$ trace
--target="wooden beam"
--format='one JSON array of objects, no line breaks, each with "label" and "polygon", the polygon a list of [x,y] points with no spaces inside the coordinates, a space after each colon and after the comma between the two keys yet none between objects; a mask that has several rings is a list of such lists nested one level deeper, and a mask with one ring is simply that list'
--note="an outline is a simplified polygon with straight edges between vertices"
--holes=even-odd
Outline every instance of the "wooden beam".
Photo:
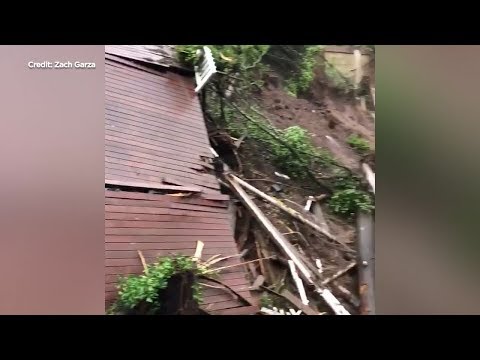
[{"label": "wooden beam", "polygon": [[288,241],[276,228],[258,207],[238,183],[235,176],[226,176],[232,187],[246,207],[251,210],[252,213],[263,227],[270,233],[272,237],[282,250],[296,265],[303,276],[309,283],[313,284],[312,275],[310,272],[302,262],[298,253]]},{"label": "wooden beam", "polygon": [[341,244],[346,250],[350,252],[355,252],[350,247],[341,240],[338,239],[327,231],[326,231],[318,225],[311,221],[307,219],[298,212],[292,209],[284,204],[280,201],[266,194],[239,178],[232,174],[228,174],[226,179],[232,180],[242,186],[258,195],[272,204],[276,206],[296,219],[302,222],[318,232],[324,235],[328,238]]}]

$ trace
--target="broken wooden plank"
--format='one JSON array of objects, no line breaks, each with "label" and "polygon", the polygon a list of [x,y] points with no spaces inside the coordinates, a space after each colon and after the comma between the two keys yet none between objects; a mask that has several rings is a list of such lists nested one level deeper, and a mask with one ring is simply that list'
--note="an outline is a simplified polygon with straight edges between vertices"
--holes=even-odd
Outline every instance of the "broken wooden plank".
[{"label": "broken wooden plank", "polygon": [[371,187],[374,194],[375,194],[375,174],[372,170],[368,164],[364,163],[362,164],[362,168],[365,174],[367,180]]},{"label": "broken wooden plank", "polygon": [[331,292],[330,290],[326,289],[318,289],[320,288],[316,289],[317,293],[319,293],[324,300],[332,309],[335,313],[337,315],[350,315],[350,314],[345,308]]},{"label": "broken wooden plank", "polygon": [[263,227],[270,233],[272,237],[283,251],[295,264],[299,269],[301,273],[309,283],[313,283],[312,276],[310,272],[301,261],[298,253],[287,240],[276,228],[252,200],[241,186],[234,176],[232,175],[226,177],[235,191],[246,207],[250,209],[252,213],[258,220]]},{"label": "broken wooden plank", "polygon": [[193,258],[196,262],[197,261],[201,259],[202,254],[204,246],[204,243],[201,241],[197,241],[196,249]]},{"label": "broken wooden plank", "polygon": [[323,229],[319,226],[313,222],[307,219],[298,212],[294,210],[287,206],[277,199],[270,196],[264,193],[241,179],[232,174],[228,174],[227,179],[233,184],[238,184],[248,189],[279,208],[298,220],[311,227],[311,228],[324,235],[328,238],[341,244],[344,248],[350,252],[355,252],[349,246],[342,241]]},{"label": "broken wooden plank", "polygon": [[319,313],[309,306],[302,303],[302,301],[288,290],[284,289],[279,295],[280,295],[297,307],[297,308],[301,310],[307,315],[319,315]]},{"label": "broken wooden plank", "polygon": [[353,262],[352,262],[346,267],[338,271],[330,277],[322,281],[321,285],[324,286],[340,277],[345,274],[351,269],[357,265],[356,261],[355,261]]},{"label": "broken wooden plank", "polygon": [[199,187],[191,186],[185,186],[167,185],[156,183],[150,183],[137,181],[115,180],[109,179],[105,179],[105,185],[111,186],[126,187],[130,187],[146,189],[152,189],[168,191],[177,191],[196,192],[198,193],[203,191]]},{"label": "broken wooden plank", "polygon": [[315,286],[316,290],[322,297],[329,306],[333,309],[335,313],[343,315],[349,315],[348,311],[344,308],[329,290],[319,288],[315,283],[311,273],[301,259],[301,255],[293,247],[283,236],[263,213],[248,195],[245,191],[235,179],[236,177],[232,175],[226,177],[232,186],[232,188],[242,201],[251,211],[260,223],[269,233],[283,251],[294,263],[300,271],[301,275],[307,283]]},{"label": "broken wooden plank", "polygon": [[294,262],[292,260],[288,260],[289,268],[298,291],[302,302],[304,305],[308,305],[309,303],[304,286],[302,281],[298,275],[297,271],[296,271]]},{"label": "broken wooden plank", "polygon": [[357,218],[358,236],[358,254],[359,276],[359,289],[361,305],[360,312],[363,315],[375,315],[374,275],[374,241],[373,218],[371,214],[363,213],[359,213]]}]

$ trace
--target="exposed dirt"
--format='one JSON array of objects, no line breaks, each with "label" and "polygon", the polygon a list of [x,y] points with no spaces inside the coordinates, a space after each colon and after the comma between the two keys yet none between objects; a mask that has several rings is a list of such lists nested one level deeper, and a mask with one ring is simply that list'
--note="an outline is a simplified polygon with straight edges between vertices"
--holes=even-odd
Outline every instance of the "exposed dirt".
[{"label": "exposed dirt", "polygon": [[308,130],[312,137],[313,143],[320,148],[328,149],[334,156],[339,163],[353,170],[358,171],[361,158],[356,152],[349,147],[346,141],[349,136],[353,134],[359,135],[368,141],[373,150],[375,146],[374,120],[368,112],[361,110],[359,105],[341,96],[336,95],[333,91],[329,90],[320,72],[318,72],[309,96],[310,100],[292,97],[282,89],[281,79],[278,75],[274,75],[275,81],[267,81],[268,85],[258,98],[262,107],[273,124],[279,128],[284,129],[290,126],[298,125]]},{"label": "exposed dirt", "polygon": [[[313,144],[321,148],[329,149],[338,162],[358,173],[362,157],[349,147],[346,140],[352,133],[365,138],[374,150],[375,144],[374,121],[368,111],[361,110],[358,104],[337,94],[328,87],[320,72],[316,79],[308,98],[296,98],[283,91],[281,75],[275,74],[267,81],[267,86],[257,97],[258,103],[273,125],[281,129],[291,126],[298,125],[308,130],[312,137]],[[238,149],[238,159],[241,163],[241,177],[262,191],[281,200],[287,205],[301,213],[308,197],[321,195],[311,183],[284,179],[274,174],[278,170],[270,160],[270,154],[247,138]],[[294,220],[276,207],[258,197],[253,196],[254,201],[271,221],[311,263],[315,264],[316,259],[321,259],[323,270],[322,278],[326,278],[345,267],[353,260],[351,256],[342,251],[338,244],[330,242],[320,234],[314,232],[301,223]],[[355,223],[339,218],[330,213],[327,203],[322,202],[321,207],[331,232],[353,248],[356,235]],[[275,273],[269,285],[281,286],[285,278],[285,265],[275,267],[274,260],[265,261]],[[356,271],[352,270],[349,274],[338,279],[337,283],[357,295]],[[283,256],[274,243],[265,233],[265,238],[272,254]],[[319,311],[330,311],[321,300],[315,301]],[[261,257],[256,253],[255,246],[251,243],[251,259]],[[344,301],[342,302],[351,313],[357,313],[356,309]],[[336,287],[329,287],[336,296],[343,297]],[[370,155],[367,161],[374,166],[374,157]],[[271,185],[278,185],[281,190],[275,189]],[[311,300],[319,297],[312,295]],[[290,289],[296,289],[291,283]]]}]

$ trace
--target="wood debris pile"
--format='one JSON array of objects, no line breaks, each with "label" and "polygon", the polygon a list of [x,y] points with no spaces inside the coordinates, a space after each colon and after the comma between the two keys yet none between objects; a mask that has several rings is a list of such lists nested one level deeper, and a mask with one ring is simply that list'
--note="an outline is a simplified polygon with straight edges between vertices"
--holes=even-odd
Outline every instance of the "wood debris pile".
[{"label": "wood debris pile", "polygon": [[[251,281],[251,292],[257,295],[261,315],[331,315],[374,314],[373,281],[374,277],[373,234],[373,220],[371,215],[360,214],[357,221],[357,239],[355,247],[331,231],[322,209],[322,196],[308,196],[304,206],[284,198],[277,197],[275,188],[271,188],[272,195],[266,193],[241,178],[227,168],[223,175],[224,183],[234,195],[231,210],[234,221],[235,235],[239,249],[244,255],[245,265]],[[355,280],[347,286],[341,283],[348,273]],[[336,255],[333,260],[324,256],[330,252]],[[369,180],[374,180],[374,173],[368,172]]]}]

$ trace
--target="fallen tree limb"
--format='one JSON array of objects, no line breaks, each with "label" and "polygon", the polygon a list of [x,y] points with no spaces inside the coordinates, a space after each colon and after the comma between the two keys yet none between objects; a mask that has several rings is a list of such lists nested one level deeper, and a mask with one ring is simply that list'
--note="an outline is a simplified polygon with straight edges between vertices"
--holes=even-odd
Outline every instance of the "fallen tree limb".
[{"label": "fallen tree limb", "polygon": [[321,285],[324,286],[337,279],[346,273],[351,269],[357,265],[357,263],[356,262],[352,262],[346,267],[338,271],[330,277],[322,281]]},{"label": "fallen tree limb", "polygon": [[358,253],[359,275],[359,289],[361,305],[360,312],[363,315],[375,315],[374,275],[374,244],[373,221],[371,214],[359,213],[357,220],[358,234]]},{"label": "fallen tree limb", "polygon": [[298,212],[282,203],[282,202],[266,194],[244,181],[232,174],[227,174],[227,178],[230,179],[253,192],[290,215],[296,219],[302,222],[318,232],[324,235],[331,240],[335,241],[342,245],[344,249],[350,252],[354,252],[354,250],[352,249],[342,241],[338,239],[330,233],[319,226],[313,222],[307,219]]}]

